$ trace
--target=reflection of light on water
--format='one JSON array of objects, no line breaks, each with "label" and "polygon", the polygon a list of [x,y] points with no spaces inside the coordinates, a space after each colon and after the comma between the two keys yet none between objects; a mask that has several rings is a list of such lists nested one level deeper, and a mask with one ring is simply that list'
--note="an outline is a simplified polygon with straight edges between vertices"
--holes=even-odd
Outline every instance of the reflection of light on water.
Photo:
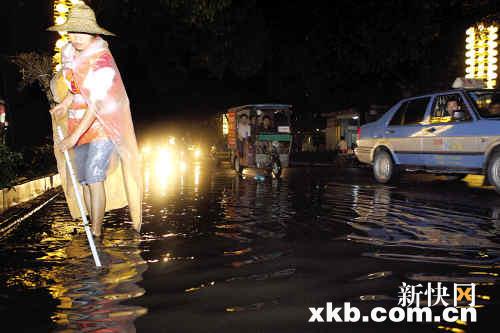
[{"label": "reflection of light on water", "polygon": [[159,176],[161,177],[157,177],[158,182],[156,184],[159,191],[160,196],[166,196],[167,192],[168,184],[168,180],[166,176]]},{"label": "reflection of light on water", "polygon": [[200,184],[201,166],[198,164],[196,164],[194,170],[194,188],[195,192],[198,192],[199,184]]},{"label": "reflection of light on water", "polygon": [[359,195],[360,186],[358,185],[354,185],[352,186],[353,204],[353,208],[356,209],[357,207]]},{"label": "reflection of light on water", "polygon": [[159,191],[161,196],[166,196],[169,181],[169,177],[172,171],[171,160],[171,152],[165,148],[160,148],[158,152],[155,162],[154,169],[155,167],[155,182]]},{"label": "reflection of light on water", "polygon": [[[93,332],[135,332],[134,322],[138,317],[147,313],[147,309],[139,306],[125,305],[120,304],[120,300],[126,300],[142,296],[146,291],[136,284],[142,277],[143,272],[147,269],[139,249],[140,239],[135,233],[129,230],[108,229],[102,241],[98,245],[105,269],[96,271],[88,249],[87,239],[83,233],[71,236],[68,227],[67,234],[60,238],[42,235],[41,244],[46,244],[42,249],[46,254],[35,259],[42,263],[57,263],[53,265],[39,265],[36,270],[26,269],[20,271],[7,279],[7,285],[16,288],[22,287],[30,289],[45,289],[58,304],[50,319],[57,327],[57,332],[78,332],[89,331],[91,327]],[[73,227],[77,224],[64,221],[55,225],[71,224]]]},{"label": "reflection of light on water", "polygon": [[148,167],[146,167],[144,171],[144,175],[145,191],[147,193],[149,193],[150,189],[150,168]]},{"label": "reflection of light on water", "polygon": [[439,327],[438,325],[438,329],[445,331],[456,333],[465,333],[465,331],[461,329],[453,327],[444,326],[440,325]]},{"label": "reflection of light on water", "polygon": [[189,293],[201,290],[203,288],[205,288],[210,287],[215,285],[215,281],[211,281],[211,282],[204,284],[202,284],[199,286],[194,287],[186,289],[185,290],[186,293]]},{"label": "reflection of light on water", "polygon": [[194,155],[196,159],[197,159],[201,158],[202,154],[202,153],[201,149],[197,148],[194,152]]},{"label": "reflection of light on water", "polygon": [[44,256],[37,258],[37,260],[46,261],[58,261],[63,260],[67,258],[66,252],[64,248],[60,248],[62,249],[52,250],[54,251],[48,251]]},{"label": "reflection of light on water", "polygon": [[[201,170],[202,164],[198,161],[193,161],[184,151],[179,149],[172,144],[168,144],[162,146],[150,148],[143,151],[145,192],[156,197],[162,198],[177,195],[183,195],[187,188],[191,187],[197,193],[201,184]],[[197,151],[193,151],[194,158]]]},{"label": "reflection of light on water", "polygon": [[183,195],[184,193],[185,174],[187,169],[187,164],[185,161],[181,160],[179,163],[180,181],[180,194]]},{"label": "reflection of light on water", "polygon": [[180,188],[181,186],[180,194],[183,195],[184,193],[184,179],[185,179],[184,175],[181,175],[180,180]]},{"label": "reflection of light on water", "polygon": [[181,160],[179,164],[179,168],[181,172],[181,173],[185,173],[187,169],[187,165],[186,162],[182,161]]}]

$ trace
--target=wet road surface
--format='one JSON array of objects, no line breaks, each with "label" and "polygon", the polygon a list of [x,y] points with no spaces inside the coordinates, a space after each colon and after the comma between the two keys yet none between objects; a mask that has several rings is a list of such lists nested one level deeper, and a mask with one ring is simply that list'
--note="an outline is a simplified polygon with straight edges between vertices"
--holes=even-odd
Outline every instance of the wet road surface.
[{"label": "wet road surface", "polygon": [[[145,171],[146,193],[143,232],[140,237],[131,231],[126,210],[106,214],[104,238],[97,243],[105,268],[99,271],[94,269],[83,231],[69,216],[62,197],[45,207],[0,243],[0,314],[5,326],[17,332],[387,332],[482,332],[496,324],[499,291],[500,197],[490,188],[481,187],[481,178],[468,176],[464,181],[450,182],[443,177],[425,176],[404,177],[400,186],[375,185],[368,170],[335,171],[330,168],[299,168],[286,170],[282,181],[255,181],[252,173],[240,179],[229,169],[190,165],[178,172],[152,168]],[[478,324],[342,323],[307,323],[310,316],[308,308],[324,306],[326,302],[350,302],[365,314],[377,306],[394,307],[398,302],[398,288],[403,282],[415,284],[438,283],[477,283]]]}]

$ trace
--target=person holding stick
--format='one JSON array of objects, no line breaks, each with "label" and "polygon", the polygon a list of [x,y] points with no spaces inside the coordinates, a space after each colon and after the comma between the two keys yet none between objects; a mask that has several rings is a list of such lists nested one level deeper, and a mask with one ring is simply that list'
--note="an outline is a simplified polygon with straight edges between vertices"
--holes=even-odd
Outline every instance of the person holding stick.
[{"label": "person holding stick", "polygon": [[72,150],[72,163],[76,170],[78,181],[81,185],[86,208],[91,221],[93,236],[100,236],[105,212],[128,205],[134,229],[139,233],[142,222],[142,176],[139,152],[133,126],[128,97],[117,66],[105,40],[100,35],[115,35],[98,25],[93,10],[84,3],[77,3],[72,7],[67,20],[64,24],[52,26],[46,30],[68,32],[69,42],[61,49],[62,61],[62,69],[52,78],[51,87],[54,97],[59,103],[50,110],[53,122],[53,132],[58,126],[65,129],[65,138],[58,141],[54,132],[55,154],[63,187],[71,214],[75,219],[81,215],[75,203],[75,195],[68,185],[68,174],[62,152]]}]

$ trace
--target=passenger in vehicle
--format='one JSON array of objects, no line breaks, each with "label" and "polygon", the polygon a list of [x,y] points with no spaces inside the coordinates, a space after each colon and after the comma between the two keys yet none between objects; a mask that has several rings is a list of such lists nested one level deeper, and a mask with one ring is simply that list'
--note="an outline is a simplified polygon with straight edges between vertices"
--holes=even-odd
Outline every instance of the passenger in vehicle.
[{"label": "passenger in vehicle", "polygon": [[269,116],[265,115],[262,119],[262,124],[260,130],[262,132],[273,132],[274,130],[271,119]]},{"label": "passenger in vehicle", "polygon": [[257,115],[255,111],[251,111],[249,121],[249,135],[247,139],[247,161],[249,165],[255,165],[255,155],[256,147],[255,147],[257,139]]},{"label": "passenger in vehicle", "polygon": [[258,125],[257,120],[257,115],[255,114],[250,114],[249,122],[250,132],[250,139],[251,143],[254,143],[256,140],[256,134]]},{"label": "passenger in vehicle", "polygon": [[457,97],[450,97],[452,98],[448,99],[446,107],[446,111],[450,117],[448,121],[459,122],[459,121],[470,120],[470,118],[469,113],[465,111],[459,98]]},{"label": "passenger in vehicle", "polygon": [[447,100],[446,107],[446,112],[449,114],[445,115],[453,118],[453,116],[455,111],[459,111],[460,109],[460,105],[458,99],[455,97],[451,97],[451,98]]},{"label": "passenger in vehicle", "polygon": [[238,141],[237,139],[238,147],[238,151],[241,157],[242,156],[244,155],[244,147],[250,135],[250,130],[249,119],[247,114],[241,114],[238,120]]},{"label": "passenger in vehicle", "polygon": [[498,97],[494,97],[488,107],[488,111],[491,116],[500,116],[500,98]]}]

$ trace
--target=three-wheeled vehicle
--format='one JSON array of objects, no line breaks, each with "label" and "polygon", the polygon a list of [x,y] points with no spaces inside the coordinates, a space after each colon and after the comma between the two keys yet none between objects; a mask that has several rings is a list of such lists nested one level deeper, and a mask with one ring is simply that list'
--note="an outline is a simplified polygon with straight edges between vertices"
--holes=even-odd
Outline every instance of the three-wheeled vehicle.
[{"label": "three-wheeled vehicle", "polygon": [[256,168],[271,173],[276,178],[280,178],[282,169],[289,166],[290,151],[292,146],[291,120],[292,105],[276,104],[256,104],[230,108],[225,115],[227,117],[228,131],[228,145],[230,149],[230,160],[234,169],[240,174],[242,173],[244,168]]}]

